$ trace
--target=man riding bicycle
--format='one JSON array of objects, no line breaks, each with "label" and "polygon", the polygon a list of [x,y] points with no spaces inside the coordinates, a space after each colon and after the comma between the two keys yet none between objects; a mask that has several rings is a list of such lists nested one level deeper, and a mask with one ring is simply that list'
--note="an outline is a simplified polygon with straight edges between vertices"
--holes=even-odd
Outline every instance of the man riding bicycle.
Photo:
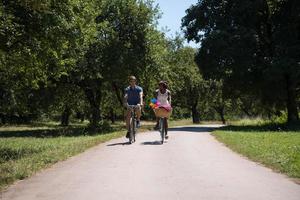
[{"label": "man riding bicycle", "polygon": [[136,122],[138,129],[140,126],[141,108],[141,107],[143,104],[143,90],[141,86],[136,85],[136,77],[134,76],[130,76],[129,79],[129,84],[130,84],[125,90],[124,102],[126,109],[127,107],[126,121],[126,127],[128,131],[127,130],[126,138],[129,138],[130,128],[130,122],[131,112],[129,108],[128,107],[130,105],[138,105],[136,109],[135,109],[137,116],[137,124]]}]

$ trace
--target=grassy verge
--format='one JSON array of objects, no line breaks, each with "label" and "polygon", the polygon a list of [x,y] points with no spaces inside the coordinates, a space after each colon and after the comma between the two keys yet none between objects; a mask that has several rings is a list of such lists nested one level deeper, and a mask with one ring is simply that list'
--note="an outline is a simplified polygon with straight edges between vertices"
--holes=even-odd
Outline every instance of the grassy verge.
[{"label": "grassy verge", "polygon": [[282,124],[266,124],[252,125],[247,124],[241,125],[239,122],[239,125],[233,125],[214,131],[213,134],[217,139],[225,144],[233,150],[249,158],[275,170],[286,174],[291,177],[299,179],[300,177],[300,132],[297,125],[289,126]]}]

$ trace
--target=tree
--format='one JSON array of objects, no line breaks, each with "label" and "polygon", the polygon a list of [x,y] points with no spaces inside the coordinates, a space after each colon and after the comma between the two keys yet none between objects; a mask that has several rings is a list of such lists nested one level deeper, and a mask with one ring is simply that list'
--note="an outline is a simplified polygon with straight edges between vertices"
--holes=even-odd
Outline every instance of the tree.
[{"label": "tree", "polygon": [[183,108],[187,108],[191,112],[192,116],[193,123],[200,123],[200,114],[198,108],[201,93],[203,90],[203,83],[202,77],[196,64],[194,60],[196,50],[190,47],[183,47],[183,39],[179,35],[170,41],[169,50],[170,51],[169,60],[170,69],[168,72],[169,76],[168,78],[171,86],[173,99],[173,105]]},{"label": "tree", "polygon": [[[299,2],[292,0],[278,1],[267,1],[263,0],[249,1],[239,1],[235,0],[221,1],[204,0],[187,10],[187,14],[183,19],[182,25],[185,31],[185,36],[190,40],[194,40],[202,44],[196,59],[199,67],[205,78],[219,79],[223,81],[223,86],[231,96],[237,98],[242,95],[249,95],[259,99],[265,103],[265,107],[269,106],[281,109],[285,104],[288,114],[288,122],[299,120],[297,106],[297,92],[296,88],[299,87],[299,38],[299,30],[295,27],[299,27],[299,16],[294,13],[299,13]],[[285,37],[287,32],[290,37]],[[273,93],[275,88],[277,95]]]},{"label": "tree", "polygon": [[94,7],[95,1],[72,0],[62,1],[39,1],[23,0],[11,1],[3,0],[0,5],[0,38],[1,42],[0,49],[1,53],[0,72],[0,81],[6,82],[0,86],[4,94],[2,97],[9,98],[15,96],[15,103],[8,106],[4,104],[0,109],[6,116],[9,112],[13,112],[20,116],[27,113],[28,114],[34,110],[38,110],[38,107],[31,109],[32,105],[38,105],[32,102],[32,99],[38,99],[32,95],[38,95],[40,90],[47,90],[48,85],[55,84],[61,81],[61,77],[68,75],[71,70],[75,65],[83,56],[87,45],[93,36],[95,28],[94,18],[95,12]]},{"label": "tree", "polygon": [[91,125],[95,128],[100,120],[101,112],[100,107],[104,91],[102,87],[108,83],[112,86],[117,95],[119,101],[121,104],[122,89],[121,85],[127,84],[127,77],[132,74],[142,74],[147,65],[148,48],[147,46],[149,42],[147,36],[151,33],[156,15],[156,9],[152,7],[152,1],[120,0],[115,1],[104,1],[100,6],[101,10],[95,20],[97,23],[97,34],[94,42],[90,44],[84,58],[73,71],[73,76],[75,81],[84,91],[91,107],[92,118]]}]

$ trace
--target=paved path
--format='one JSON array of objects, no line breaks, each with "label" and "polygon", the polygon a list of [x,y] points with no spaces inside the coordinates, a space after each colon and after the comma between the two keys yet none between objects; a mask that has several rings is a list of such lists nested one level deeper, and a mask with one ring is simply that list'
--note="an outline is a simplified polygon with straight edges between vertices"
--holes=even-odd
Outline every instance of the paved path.
[{"label": "paved path", "polygon": [[130,145],[123,144],[124,138],[116,139],[100,145],[66,161],[58,163],[52,167],[41,172],[31,178],[17,183],[0,196],[4,200],[82,200],[130,200],[174,200],[178,199],[185,200],[291,200],[300,200],[300,186],[291,181],[284,176],[273,172],[269,169],[248,160],[234,153],[218,142],[208,133],[209,128],[205,127],[172,128],[169,141],[163,145],[158,144],[159,135],[156,131],[138,135],[136,144]]}]

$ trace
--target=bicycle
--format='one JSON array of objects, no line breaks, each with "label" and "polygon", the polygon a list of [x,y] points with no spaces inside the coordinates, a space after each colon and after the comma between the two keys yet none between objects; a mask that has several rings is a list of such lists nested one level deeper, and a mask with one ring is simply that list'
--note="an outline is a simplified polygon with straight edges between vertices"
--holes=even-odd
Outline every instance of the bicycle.
[{"label": "bicycle", "polygon": [[159,130],[161,137],[161,144],[163,144],[166,138],[167,132],[167,123],[166,125],[167,120],[169,117],[171,113],[171,111],[168,111],[163,108],[157,107],[159,108],[154,108],[153,110],[157,118],[159,118],[158,130]]},{"label": "bicycle", "polygon": [[136,140],[135,141],[135,136],[137,131],[136,124],[137,119],[136,116],[136,108],[139,108],[139,105],[127,105],[128,109],[130,109],[131,114],[130,115],[129,132],[129,143],[131,144],[135,142]]}]

